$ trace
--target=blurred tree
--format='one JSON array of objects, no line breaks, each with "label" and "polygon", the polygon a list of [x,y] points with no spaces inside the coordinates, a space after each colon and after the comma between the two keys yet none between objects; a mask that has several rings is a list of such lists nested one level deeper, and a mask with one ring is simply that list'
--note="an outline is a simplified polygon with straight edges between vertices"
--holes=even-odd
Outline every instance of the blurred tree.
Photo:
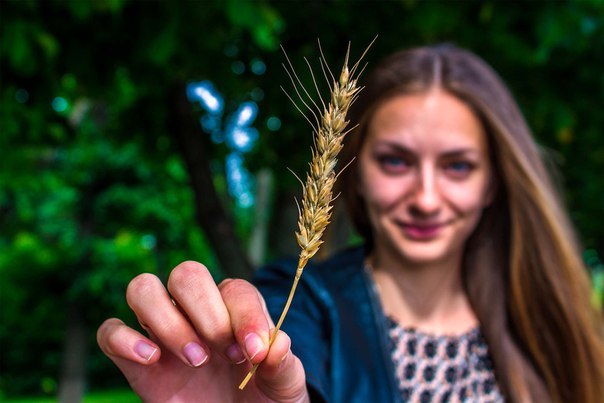
[{"label": "blurred tree", "polygon": [[[251,269],[233,227],[231,216],[227,214],[214,187],[210,162],[210,143],[197,123],[192,104],[186,103],[185,82],[218,66],[211,59],[196,56],[221,54],[229,35],[239,36],[239,31],[249,31],[260,47],[276,46],[269,23],[260,30],[250,26],[250,19],[262,21],[256,14],[231,23],[233,32],[221,32],[234,13],[227,5],[208,3],[185,10],[165,3],[125,3],[121,1],[28,2],[2,3],[2,137],[0,146],[3,152],[0,200],[4,224],[1,241],[1,258],[4,314],[0,336],[8,355],[2,359],[0,388],[8,394],[21,390],[39,390],[41,384],[53,393],[54,384],[40,379],[57,379],[57,368],[62,366],[59,388],[61,401],[77,401],[83,392],[87,349],[99,320],[110,312],[124,315],[123,294],[129,279],[141,271],[153,272],[165,278],[167,269],[187,258],[196,258],[214,269],[216,275],[248,276]],[[32,321],[26,320],[32,305],[43,311]],[[37,343],[44,353],[41,357],[26,353]],[[193,223],[197,217],[205,230],[204,236]],[[201,32],[195,27],[212,26],[215,31]],[[260,12],[264,6],[248,7],[251,14]],[[225,66],[219,76],[232,75],[229,67]],[[15,379],[16,375],[26,373],[30,376]]]},{"label": "blurred tree", "polygon": [[252,270],[244,248],[255,225],[253,208],[240,207],[229,194],[225,159],[230,151],[224,143],[213,143],[210,130],[197,121],[204,115],[200,107],[186,100],[185,86],[189,81],[210,80],[223,94],[225,111],[234,111],[245,101],[255,101],[260,107],[255,123],[260,133],[256,147],[244,156],[251,172],[269,172],[275,184],[270,210],[269,257],[296,251],[294,237],[296,180],[285,167],[303,173],[309,158],[310,129],[278,87],[290,88],[280,65],[285,59],[277,47],[281,42],[305,82],[312,88],[303,57],[317,67],[319,37],[328,62],[336,70],[350,39],[353,55],[358,55],[377,33],[380,37],[367,57],[370,65],[397,48],[449,40],[474,50],[494,66],[511,86],[537,136],[562,171],[561,181],[573,217],[593,263],[604,250],[603,205],[604,142],[602,138],[604,95],[604,10],[599,0],[553,2],[435,1],[348,2],[336,0],[299,3],[272,1],[210,1],[186,2],[109,0],[52,2],[25,0],[0,2],[0,292],[0,346],[0,394],[55,392],[59,381],[65,397],[81,394],[85,364],[95,388],[119,382],[118,372],[91,345],[99,320],[113,314],[132,319],[122,298],[129,279],[144,270],[166,278],[169,268],[186,258],[204,261],[217,276],[246,275]]}]

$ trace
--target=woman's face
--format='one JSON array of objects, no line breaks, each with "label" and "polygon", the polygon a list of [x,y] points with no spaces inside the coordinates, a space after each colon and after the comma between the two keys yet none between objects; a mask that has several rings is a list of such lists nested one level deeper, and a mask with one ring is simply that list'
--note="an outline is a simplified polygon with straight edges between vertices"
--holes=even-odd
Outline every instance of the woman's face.
[{"label": "woman's face", "polygon": [[445,91],[438,90],[422,94],[402,95],[387,100],[378,107],[369,123],[367,135],[359,156],[359,191],[365,202],[373,232],[376,253],[386,252],[407,264],[422,265],[436,263],[459,262],[466,241],[478,223],[483,209],[492,199],[491,171],[486,135],[479,119],[467,105]]}]

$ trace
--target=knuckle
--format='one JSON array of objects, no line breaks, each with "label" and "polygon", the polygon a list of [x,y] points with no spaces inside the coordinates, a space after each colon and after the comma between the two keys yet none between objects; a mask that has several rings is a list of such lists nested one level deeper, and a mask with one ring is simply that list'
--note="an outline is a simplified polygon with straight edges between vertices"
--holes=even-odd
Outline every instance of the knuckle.
[{"label": "knuckle", "polygon": [[152,274],[148,273],[144,273],[139,275],[132,279],[128,285],[126,293],[126,297],[128,304],[132,307],[134,302],[140,298],[151,293],[156,287],[158,282],[160,282],[159,278]]},{"label": "knuckle", "polygon": [[124,323],[120,320],[115,318],[111,318],[104,321],[99,327],[97,331],[97,343],[100,347],[102,351],[109,355],[113,354],[112,342],[115,342],[116,335],[120,327]]},{"label": "knuckle", "polygon": [[209,276],[209,271],[203,264],[192,261],[185,261],[175,267],[170,274],[168,281],[168,289],[178,289],[182,287],[189,287],[193,279],[200,277],[198,276],[205,277]]},{"label": "knuckle", "polygon": [[220,290],[224,298],[241,296],[243,293],[242,291],[248,290],[251,288],[255,288],[248,281],[241,279],[226,279],[221,283]]},{"label": "knuckle", "polygon": [[221,289],[227,285],[229,283],[230,283],[236,279],[232,278],[224,278],[219,284],[218,286],[220,290]]}]

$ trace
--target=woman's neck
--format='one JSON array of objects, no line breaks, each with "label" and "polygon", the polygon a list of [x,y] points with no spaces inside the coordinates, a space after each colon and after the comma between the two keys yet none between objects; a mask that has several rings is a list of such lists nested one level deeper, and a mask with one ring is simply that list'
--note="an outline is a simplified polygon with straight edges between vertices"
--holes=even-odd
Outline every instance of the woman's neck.
[{"label": "woman's neck", "polygon": [[390,316],[403,326],[408,327],[413,327],[426,332],[451,335],[462,334],[479,324],[471,307],[463,286],[461,274],[461,258],[451,259],[447,261],[437,262],[420,266],[410,264],[395,256],[375,250],[368,258],[368,264],[371,269],[385,313]]}]

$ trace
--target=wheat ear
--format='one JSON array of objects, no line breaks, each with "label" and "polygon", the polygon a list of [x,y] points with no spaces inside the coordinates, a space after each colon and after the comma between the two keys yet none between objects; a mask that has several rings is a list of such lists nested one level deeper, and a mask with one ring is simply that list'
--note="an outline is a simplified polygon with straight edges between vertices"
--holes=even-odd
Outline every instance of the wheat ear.
[{"label": "wheat ear", "polygon": [[[298,205],[299,214],[298,223],[297,242],[301,249],[294,280],[284,308],[276,326],[270,336],[269,347],[273,343],[289,309],[297,286],[308,260],[316,254],[323,242],[322,236],[330,220],[334,198],[332,190],[337,176],[335,170],[338,154],[342,148],[344,136],[352,129],[346,130],[348,123],[346,117],[350,106],[356,98],[359,91],[356,74],[359,63],[373,42],[372,42],[356,64],[349,71],[348,64],[350,45],[348,48],[342,70],[337,82],[333,77],[321,50],[322,57],[320,61],[325,78],[330,82],[325,70],[329,73],[331,79],[329,103],[326,107],[321,99],[322,111],[320,115],[313,110],[309,103],[318,110],[319,108],[302,84],[288,59],[291,72],[284,66],[302,103],[311,113],[315,119],[315,125],[307,118],[313,128],[314,144],[312,151],[312,158],[303,188],[302,206]],[[242,390],[254,374],[259,364],[255,364],[238,387]],[[307,61],[317,91],[317,84],[310,66]]]}]

